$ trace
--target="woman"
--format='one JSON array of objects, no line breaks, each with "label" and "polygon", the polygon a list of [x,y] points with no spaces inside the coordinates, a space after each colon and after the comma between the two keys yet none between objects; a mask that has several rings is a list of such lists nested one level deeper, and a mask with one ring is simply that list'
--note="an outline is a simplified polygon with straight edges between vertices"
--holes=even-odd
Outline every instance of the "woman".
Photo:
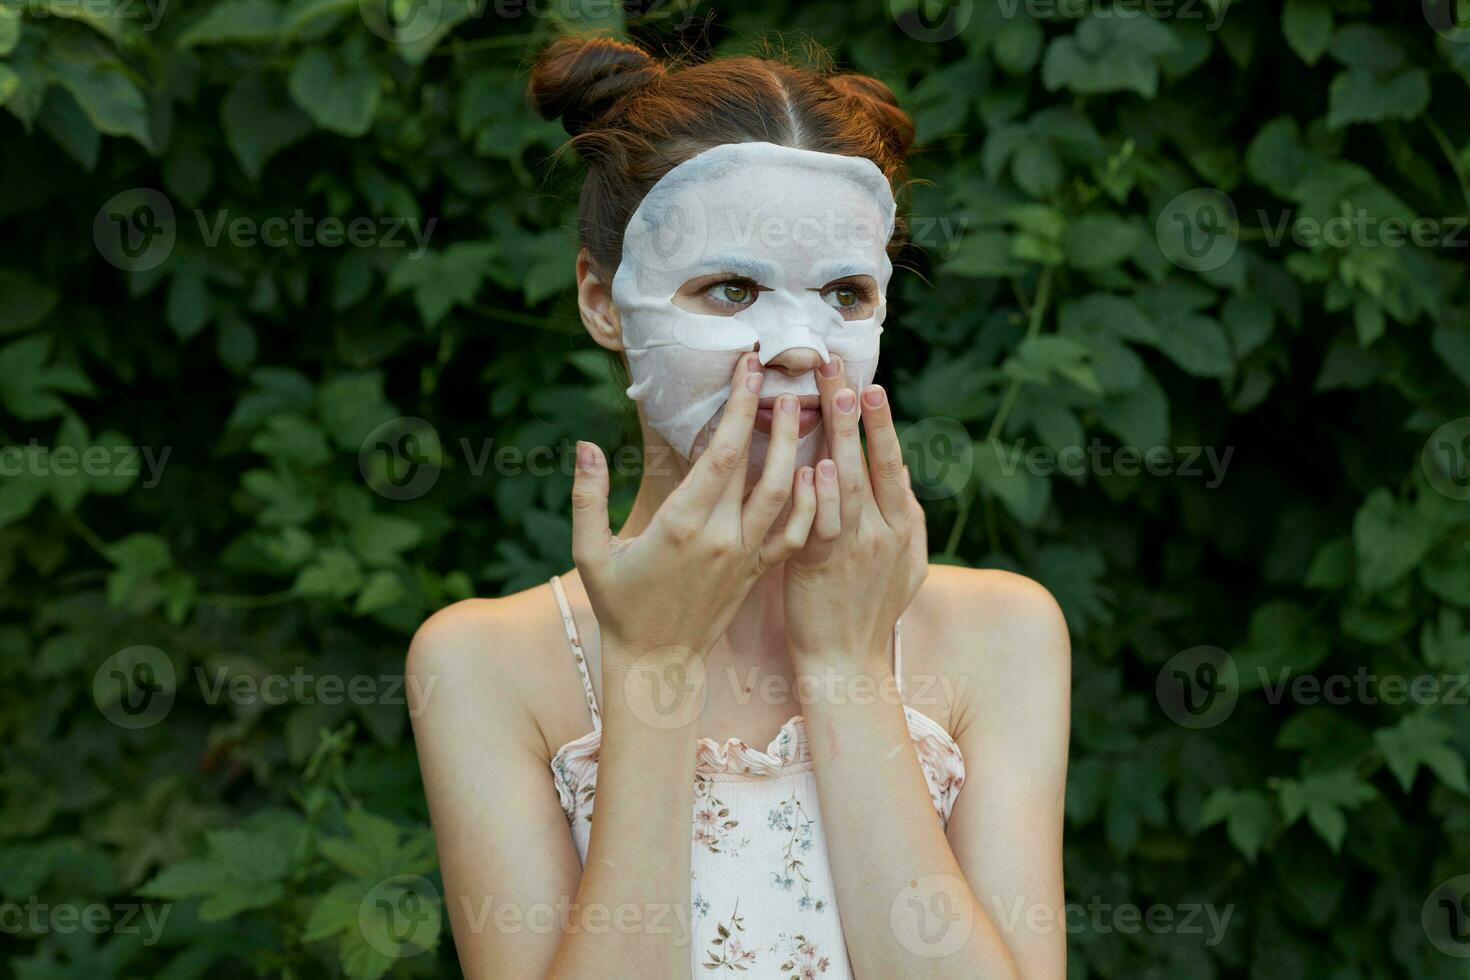
[{"label": "woman", "polygon": [[885,85],[860,75],[826,75],[745,56],[667,68],[638,48],[606,39],[565,39],[545,51],[532,72],[529,97],[544,117],[561,119],[590,168],[580,200],[579,306],[590,337],[628,365],[644,441],[645,472],[630,516],[614,537],[607,521],[607,461],[595,444],[579,443],[572,501],[575,569],[543,586],[500,599],[464,601],[433,616],[414,637],[407,668],[433,696],[415,706],[415,730],[460,961],[468,977],[686,977],[731,971],[750,977],[1063,977],[1065,968],[1061,851],[1069,698],[1069,640],[1057,605],[1038,584],[1005,572],[928,566],[923,515],[910,490],[884,389],[873,384],[895,214],[891,195],[914,131]]}]

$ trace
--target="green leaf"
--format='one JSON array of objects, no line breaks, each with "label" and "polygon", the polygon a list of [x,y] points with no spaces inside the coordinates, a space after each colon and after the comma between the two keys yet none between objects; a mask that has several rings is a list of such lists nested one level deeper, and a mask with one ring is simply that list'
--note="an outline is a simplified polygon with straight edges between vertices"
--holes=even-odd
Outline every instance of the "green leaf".
[{"label": "green leaf", "polygon": [[1216,320],[1202,316],[1186,316],[1170,322],[1159,322],[1157,337],[1153,344],[1186,372],[1199,377],[1217,378],[1230,376],[1235,365],[1224,330]]},{"label": "green leaf", "polygon": [[358,591],[363,582],[362,570],[356,558],[344,549],[329,548],[323,550],[298,574],[293,587],[294,593],[306,597],[336,599],[346,599]]},{"label": "green leaf", "polygon": [[367,566],[392,565],[399,561],[400,554],[416,546],[422,540],[423,528],[410,519],[375,513],[352,525],[350,537],[352,547]]},{"label": "green leaf", "polygon": [[1463,794],[1470,794],[1465,758],[1449,743],[1454,735],[1453,727],[1425,713],[1421,712],[1404,717],[1394,728],[1382,728],[1374,732],[1374,742],[1382,753],[1390,770],[1406,793],[1412,789],[1415,776],[1421,766],[1429,768],[1445,785]]},{"label": "green leaf", "polygon": [[1152,98],[1157,94],[1160,59],[1179,51],[1179,43],[1168,27],[1150,16],[1119,17],[1094,14],[1082,20],[1074,34],[1054,38],[1048,47],[1041,76],[1048,91],[1066,88],[1075,93],[1085,95],[1124,91],[1132,91],[1146,98]]},{"label": "green leaf", "polygon": [[393,267],[388,280],[388,291],[395,294],[411,289],[421,317],[426,326],[435,326],[456,304],[467,305],[473,302],[486,275],[486,266],[498,252],[493,241],[458,242],[441,251],[429,251],[415,258],[406,258]]},{"label": "green leaf", "polygon": [[[19,42],[22,28],[22,7],[18,4],[0,5],[0,56],[8,55],[15,50]],[[3,84],[0,84],[0,103],[3,103],[8,95],[4,90]]]},{"label": "green leaf", "polygon": [[1431,335],[1431,344],[1435,353],[1443,360],[1445,364],[1465,386],[1470,387],[1470,326],[1459,323],[1443,322],[1436,324]]},{"label": "green leaf", "polygon": [[1272,806],[1265,794],[1255,790],[1235,791],[1227,789],[1218,789],[1207,798],[1202,808],[1200,826],[1207,827],[1225,821],[1227,835],[1233,845],[1250,861],[1254,862],[1265,842],[1273,822]]},{"label": "green leaf", "polygon": [[1365,592],[1371,594],[1384,591],[1398,582],[1419,564],[1437,539],[1435,529],[1416,509],[1400,504],[1387,489],[1379,488],[1371,493],[1358,511],[1353,524],[1353,538],[1357,559],[1358,585]]},{"label": "green leaf", "polygon": [[267,162],[280,151],[304,138],[313,128],[311,119],[294,106],[261,74],[247,74],[234,85],[221,103],[221,122],[226,142],[245,173],[253,181],[258,181]]},{"label": "green leaf", "polygon": [[0,269],[0,334],[20,332],[33,326],[46,318],[56,307],[59,298],[56,289],[36,281],[23,271]]},{"label": "green leaf", "polygon": [[89,37],[84,40],[69,37],[65,43],[53,42],[48,49],[47,67],[53,81],[67,91],[96,130],[105,135],[130,136],[146,149],[153,150],[144,95],[132,79],[127,69],[101,42]]},{"label": "green leaf", "polygon": [[1412,68],[1391,76],[1380,76],[1363,69],[1354,68],[1341,73],[1334,78],[1329,90],[1328,125],[1334,129],[1365,122],[1380,122],[1391,119],[1412,120],[1422,115],[1429,105],[1430,91],[1428,76],[1422,69]]},{"label": "green leaf", "polygon": [[0,106],[4,106],[20,89],[22,84],[21,76],[7,65],[0,63]]},{"label": "green leaf", "polygon": [[1131,257],[1138,245],[1141,237],[1136,223],[1120,216],[1107,214],[1086,214],[1077,219],[1068,226],[1062,242],[1068,263],[1076,268],[1092,271],[1112,267]]},{"label": "green leaf", "polygon": [[1447,607],[1441,607],[1437,619],[1424,625],[1421,634],[1421,649],[1425,664],[1447,671],[1453,671],[1462,676],[1470,669],[1470,630],[1461,611]]},{"label": "green leaf", "polygon": [[406,598],[407,593],[398,574],[391,571],[378,571],[370,574],[355,600],[353,609],[354,615],[364,616],[380,610],[390,608]]},{"label": "green leaf", "polygon": [[283,882],[290,869],[291,855],[277,836],[257,830],[232,829],[214,831],[206,835],[207,853],[202,859],[184,861],[167,867],[137,891],[141,896],[173,900],[203,898],[199,913],[200,920],[211,922],[232,918],[245,911],[270,907],[284,896]]},{"label": "green leaf", "polygon": [[377,112],[381,88],[379,76],[371,65],[345,57],[335,57],[323,48],[309,48],[299,56],[290,74],[288,85],[292,99],[321,127],[346,136],[361,136],[370,129]]},{"label": "green leaf", "polygon": [[1282,15],[1282,31],[1288,43],[1301,59],[1309,65],[1315,65],[1331,46],[1334,24],[1332,10],[1327,0],[1286,0]]},{"label": "green leaf", "polygon": [[1050,483],[1047,477],[1030,472],[1025,465],[1023,452],[1020,447],[1008,446],[998,440],[987,442],[977,442],[974,449],[975,472],[981,486],[998,497],[1019,522],[1028,527],[1039,523],[1050,499]]},{"label": "green leaf", "polygon": [[59,394],[90,395],[94,390],[88,379],[72,366],[50,363],[51,339],[50,335],[33,335],[13,342],[0,350],[0,403],[22,420],[35,420],[61,415],[67,408]]},{"label": "green leaf", "polygon": [[1335,853],[1339,851],[1347,829],[1345,810],[1355,810],[1378,795],[1376,791],[1351,769],[1336,769],[1306,777],[1301,780],[1283,779],[1278,789],[1278,799],[1287,827],[1305,814],[1310,825]]},{"label": "green leaf", "polygon": [[997,64],[1009,74],[1024,75],[1033,69],[1040,56],[1045,36],[1040,24],[1029,16],[1022,15],[1007,20],[991,38],[991,52]]},{"label": "green leaf", "polygon": [[281,12],[279,6],[269,0],[225,0],[211,8],[200,18],[180,33],[176,42],[179,47],[186,48],[201,45],[232,43],[267,43],[276,40],[279,29]]}]

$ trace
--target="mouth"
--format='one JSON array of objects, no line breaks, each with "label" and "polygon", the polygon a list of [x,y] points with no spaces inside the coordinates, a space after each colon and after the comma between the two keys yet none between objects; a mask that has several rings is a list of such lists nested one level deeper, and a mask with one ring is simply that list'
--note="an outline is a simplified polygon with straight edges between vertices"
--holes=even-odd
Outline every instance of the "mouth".
[{"label": "mouth", "polygon": [[[814,430],[821,422],[820,398],[816,395],[796,395],[799,404],[798,425],[798,437],[804,437]],[[770,435],[775,413],[775,397],[759,399],[754,426],[755,431]]]}]

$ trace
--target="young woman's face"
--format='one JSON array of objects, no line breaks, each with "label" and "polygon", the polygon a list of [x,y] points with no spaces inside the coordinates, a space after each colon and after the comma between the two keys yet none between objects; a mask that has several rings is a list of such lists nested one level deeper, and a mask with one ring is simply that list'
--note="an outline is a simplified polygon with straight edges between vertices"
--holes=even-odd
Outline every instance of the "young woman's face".
[{"label": "young woman's face", "polygon": [[[653,187],[630,221],[613,287],[633,382],[627,393],[643,407],[646,422],[688,460],[696,457],[720,419],[733,366],[743,352],[755,349],[768,369],[761,399],[765,407],[789,392],[802,400],[801,464],[815,461],[821,448],[814,369],[835,354],[843,359],[850,385],[865,386],[874,375],[891,265],[885,251],[893,226],[893,199],[886,179],[871,161],[758,143],[718,146],[678,166]],[[764,463],[770,414],[759,415],[751,451],[753,472]]]}]

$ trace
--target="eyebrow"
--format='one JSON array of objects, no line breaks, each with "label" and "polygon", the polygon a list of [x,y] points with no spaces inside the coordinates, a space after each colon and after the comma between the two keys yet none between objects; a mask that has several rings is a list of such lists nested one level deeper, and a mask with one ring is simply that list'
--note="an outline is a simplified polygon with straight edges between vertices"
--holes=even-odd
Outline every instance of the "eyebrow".
[{"label": "eyebrow", "polygon": [[698,264],[698,268],[705,270],[696,274],[703,275],[718,272],[726,272],[757,281],[770,282],[776,278],[774,268],[768,263],[747,256],[733,255],[714,255],[702,259]]},{"label": "eyebrow", "polygon": [[877,279],[877,270],[868,262],[860,259],[850,258],[841,258],[827,261],[819,264],[813,268],[813,277],[823,283],[829,282],[840,278],[856,276],[867,276]]}]

